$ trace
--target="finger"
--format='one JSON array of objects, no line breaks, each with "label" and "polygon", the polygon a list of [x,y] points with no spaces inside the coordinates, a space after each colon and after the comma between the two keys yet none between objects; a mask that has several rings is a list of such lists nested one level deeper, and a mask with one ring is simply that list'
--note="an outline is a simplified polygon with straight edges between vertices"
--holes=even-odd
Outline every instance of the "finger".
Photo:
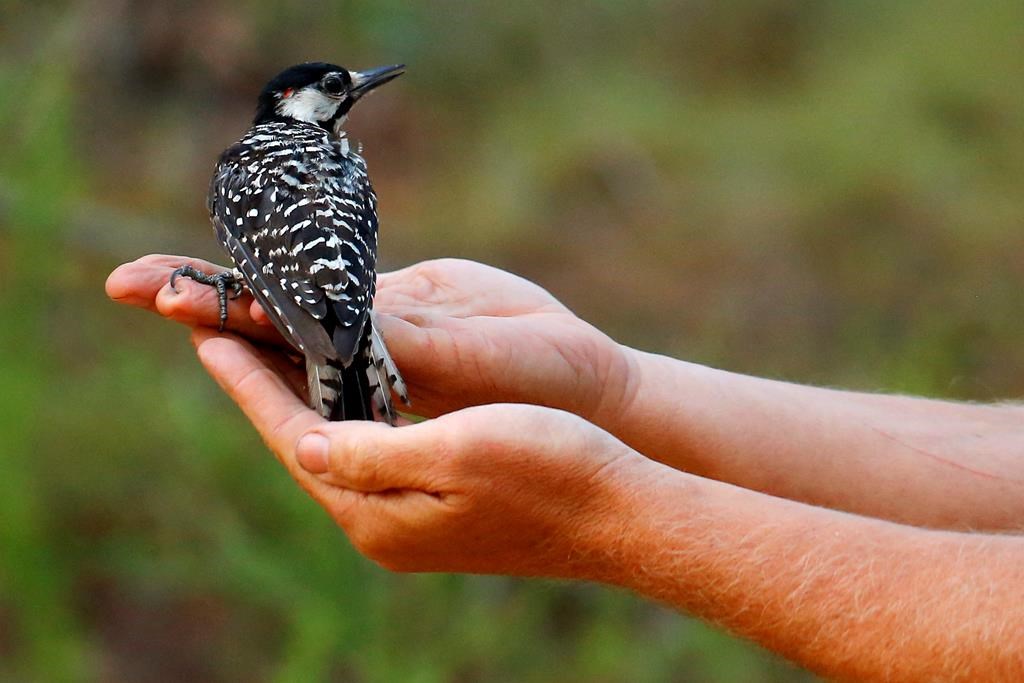
[{"label": "finger", "polygon": [[[162,288],[157,292],[154,303],[158,313],[174,321],[191,326],[218,327],[220,323],[219,296],[215,288],[182,277],[176,281],[174,287],[170,287],[168,270],[167,279]],[[228,299],[228,315],[225,328],[255,341],[282,346],[288,346],[276,329],[270,326],[256,324],[251,318],[250,309],[253,299],[246,293],[235,299]]]},{"label": "finger", "polygon": [[297,459],[303,467],[331,485],[365,493],[376,493],[403,490],[415,490],[433,494],[440,493],[444,468],[439,465],[449,451],[441,432],[428,423],[412,424],[403,427],[393,428],[383,423],[364,422],[356,421],[318,426],[301,438],[296,448]]},{"label": "finger", "polygon": [[326,424],[325,420],[301,401],[276,372],[261,361],[251,345],[232,335],[219,335],[211,330],[200,328],[194,331],[192,339],[201,362],[209,373],[238,405],[253,424],[271,449],[293,477],[306,487],[310,481],[310,475],[297,464],[295,457],[295,445],[301,435],[314,428]]},{"label": "finger", "polygon": [[[508,362],[503,356],[509,347],[506,343],[483,337],[478,325],[466,320],[424,313],[399,315],[380,315],[375,318],[379,328],[409,389],[411,405],[403,411],[424,417],[434,417],[480,403],[492,403],[502,390],[500,364]],[[496,379],[481,371],[491,367],[500,378]]]},{"label": "finger", "polygon": [[407,318],[382,314],[375,317],[375,321],[409,389],[411,405],[406,411],[424,417],[433,417],[454,407],[461,407],[461,402],[446,401],[444,407],[435,405],[438,394],[447,394],[449,398],[458,398],[460,392],[450,393],[452,379],[451,370],[453,363],[451,351],[454,342],[451,333],[441,326],[443,320],[427,315],[411,315]]},{"label": "finger", "polygon": [[117,268],[108,276],[105,285],[107,295],[115,301],[156,311],[155,302],[157,293],[166,285],[173,270],[184,265],[189,265],[203,272],[212,274],[224,271],[227,268],[199,259],[190,257],[158,254],[150,254],[128,263],[123,264]]},{"label": "finger", "polygon": [[446,319],[428,314],[413,314],[409,313],[401,316],[382,314],[375,316],[375,322],[382,337],[386,340],[387,346],[403,373],[421,374],[421,372],[438,367],[438,361],[447,361],[452,343],[451,335],[444,327]]},{"label": "finger", "polygon": [[[298,396],[308,405],[308,378],[304,360],[300,357],[294,357],[280,351],[275,348],[262,345],[252,345],[252,352],[269,367],[275,370],[294,392]],[[397,425],[413,424],[411,421],[399,415],[396,420]]]},{"label": "finger", "polygon": [[395,310],[422,310],[426,308],[435,312],[450,315],[469,315],[478,309],[479,300],[464,296],[461,288],[451,280],[450,274],[446,271],[441,261],[427,261],[392,272],[377,274],[377,289],[374,301],[378,311],[391,312]]},{"label": "finger", "polygon": [[271,326],[272,323],[262,306],[257,301],[253,300],[251,304],[249,313],[254,323],[258,325]]},{"label": "finger", "polygon": [[404,309],[413,311],[427,309],[433,313],[456,317],[467,317],[479,315],[507,316],[533,312],[545,308],[564,310],[562,306],[543,288],[519,276],[482,264],[460,259],[437,259],[416,264],[394,272],[379,274],[375,303],[382,312],[395,313]]},{"label": "finger", "polygon": [[[218,298],[215,289],[182,277],[176,283],[176,290],[169,287],[170,274],[181,265],[190,265],[206,273],[223,272],[226,268],[200,259],[168,255],[149,255],[116,268],[106,280],[106,293],[115,301],[144,308],[190,326],[218,326],[220,321]],[[259,341],[281,345],[286,343],[273,328],[253,321],[250,311],[251,297],[246,294],[235,300],[229,300],[227,328]]]},{"label": "finger", "polygon": [[254,347],[234,335],[220,335],[210,329],[196,328],[191,336],[198,355],[206,369],[243,411],[256,428],[272,451],[294,480],[341,525],[365,501],[359,493],[330,485],[300,466],[295,456],[295,446],[299,436],[313,427],[325,424],[325,420],[309,408],[288,389],[281,377],[261,362]]},{"label": "finger", "polygon": [[274,369],[285,381],[295,394],[308,404],[308,393],[307,376],[304,362],[300,359],[291,356],[274,347],[263,345],[253,345],[253,351],[263,362]]}]

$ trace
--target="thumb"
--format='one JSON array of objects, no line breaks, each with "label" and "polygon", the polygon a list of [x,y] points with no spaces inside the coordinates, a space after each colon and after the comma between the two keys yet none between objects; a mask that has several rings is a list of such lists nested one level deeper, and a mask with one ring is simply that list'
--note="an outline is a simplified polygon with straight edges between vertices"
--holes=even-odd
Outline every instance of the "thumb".
[{"label": "thumb", "polygon": [[383,423],[361,422],[343,422],[318,426],[301,436],[296,446],[296,460],[300,467],[324,482],[337,487],[369,493],[411,489],[439,495],[445,482],[444,474],[446,461],[450,461],[450,446],[442,431],[429,422],[393,428]]}]

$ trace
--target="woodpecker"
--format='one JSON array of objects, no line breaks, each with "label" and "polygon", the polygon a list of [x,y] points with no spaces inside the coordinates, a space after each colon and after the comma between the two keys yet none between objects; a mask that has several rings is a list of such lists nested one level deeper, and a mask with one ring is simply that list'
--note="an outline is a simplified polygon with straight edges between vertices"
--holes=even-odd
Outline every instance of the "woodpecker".
[{"label": "woodpecker", "polygon": [[284,338],[305,357],[310,406],[328,420],[375,419],[376,414],[394,425],[397,417],[390,391],[408,403],[406,388],[375,324],[372,306],[376,286],[377,202],[360,149],[353,149],[342,128],[352,106],[366,94],[404,73],[404,64],[357,71],[317,61],[289,67],[268,82],[260,94],[254,122],[244,136],[221,155],[210,184],[208,206],[215,234],[235,265],[234,270],[211,275],[183,265],[172,273],[171,287],[181,275],[218,288],[221,330],[227,319],[227,299],[247,288]]}]

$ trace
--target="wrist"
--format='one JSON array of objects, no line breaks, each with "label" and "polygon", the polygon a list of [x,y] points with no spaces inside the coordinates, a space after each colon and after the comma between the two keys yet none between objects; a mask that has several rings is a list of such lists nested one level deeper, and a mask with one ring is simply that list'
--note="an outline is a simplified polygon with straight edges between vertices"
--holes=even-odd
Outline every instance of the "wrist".
[{"label": "wrist", "polygon": [[754,407],[764,404],[760,381],[712,368],[618,345],[622,378],[609,383],[610,391],[592,421],[637,451],[674,469],[714,478],[721,458],[735,457],[735,452],[741,448],[756,447],[756,443],[748,443],[736,429],[736,424],[746,424],[750,430]]},{"label": "wrist", "polygon": [[641,538],[641,520],[646,519],[651,502],[666,476],[683,476],[617,442],[624,452],[618,459],[602,468],[599,477],[588,485],[588,498],[597,503],[582,514],[575,515],[564,538],[571,539],[566,556],[572,558],[565,577],[630,588],[634,587],[637,572],[644,566],[644,553],[650,551]]},{"label": "wrist", "polygon": [[593,392],[591,404],[581,416],[619,438],[627,418],[633,411],[634,404],[639,400],[643,384],[643,371],[641,354],[636,350],[617,342],[601,332],[594,330],[599,337],[599,356],[602,360],[598,368],[598,383]]},{"label": "wrist", "polygon": [[599,392],[600,400],[589,420],[644,455],[665,462],[672,459],[688,447],[689,422],[693,419],[692,410],[681,411],[677,408],[681,397],[696,393],[689,386],[695,381],[686,368],[701,368],[681,361],[640,351],[611,341],[614,348],[609,353],[610,360],[605,382]]}]

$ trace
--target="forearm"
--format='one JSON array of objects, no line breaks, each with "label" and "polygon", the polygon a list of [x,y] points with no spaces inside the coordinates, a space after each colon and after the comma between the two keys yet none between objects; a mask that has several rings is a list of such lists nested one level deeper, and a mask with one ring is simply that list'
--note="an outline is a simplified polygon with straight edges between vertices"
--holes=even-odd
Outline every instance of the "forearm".
[{"label": "forearm", "polygon": [[1019,598],[1024,579],[1024,542],[1018,537],[923,530],[795,503],[651,465],[652,471],[626,485],[617,522],[608,524],[619,533],[604,540],[614,548],[596,579],[621,585],[721,625],[815,671],[830,677],[881,680],[1020,680],[1024,673],[1024,608]]},{"label": "forearm", "polygon": [[913,524],[949,528],[1012,529],[1024,528],[1024,409],[1014,406],[981,406],[903,397],[827,390],[744,376],[630,350],[633,381],[621,406],[600,416],[601,425],[644,454],[654,454],[672,467],[778,496]]}]

